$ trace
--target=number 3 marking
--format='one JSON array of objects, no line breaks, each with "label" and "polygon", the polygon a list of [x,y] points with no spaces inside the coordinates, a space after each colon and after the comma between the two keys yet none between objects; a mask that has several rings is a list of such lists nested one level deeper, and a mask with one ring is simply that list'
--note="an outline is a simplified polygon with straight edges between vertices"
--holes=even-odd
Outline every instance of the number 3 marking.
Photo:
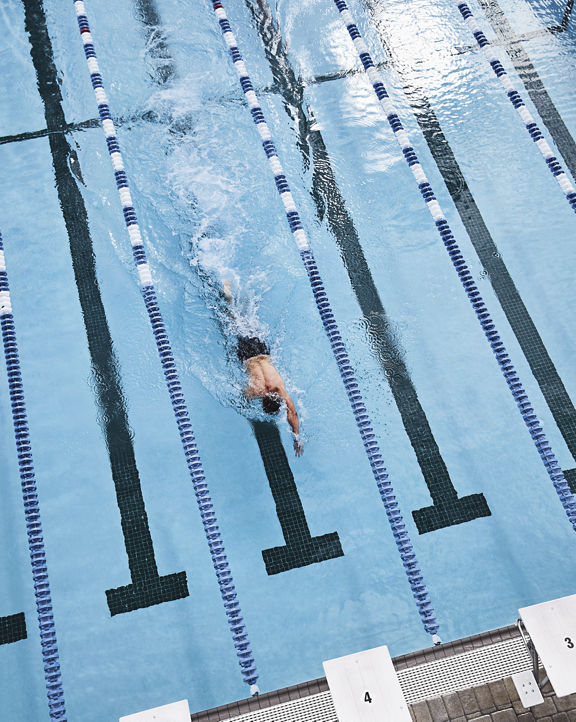
[{"label": "number 3 marking", "polygon": [[574,644],[571,639],[571,638],[566,637],[564,641],[566,642],[567,646],[569,649],[573,649],[574,648]]}]

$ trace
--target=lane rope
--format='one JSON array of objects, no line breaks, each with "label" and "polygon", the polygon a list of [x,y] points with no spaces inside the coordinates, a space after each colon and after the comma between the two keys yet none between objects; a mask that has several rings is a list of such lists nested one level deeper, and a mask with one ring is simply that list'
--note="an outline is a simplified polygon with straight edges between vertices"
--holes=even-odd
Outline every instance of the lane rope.
[{"label": "lane rope", "polygon": [[539,454],[573,528],[576,532],[576,501],[572,493],[525,391],[492,319],[471,274],[438,201],[385,87],[381,75],[376,68],[368,50],[345,0],[333,0],[353,42],[361,62],[421,193],[464,289],[489,343]]},{"label": "lane rope", "polygon": [[197,447],[188,410],[173,354],[159,305],[129,187],[128,179],[97,58],[84,3],[80,0],[74,0],[74,4],[88,68],[109,153],[112,163],[125,221],[131,243],[141,291],[152,328],[195,494],[234,645],[244,681],[248,684],[252,695],[260,693],[257,684],[258,675],[233,578]]},{"label": "lane rope", "polygon": [[506,92],[508,98],[523,122],[527,131],[542,155],[550,171],[556,179],[573,211],[576,212],[576,191],[565,171],[550,146],[543,133],[525,104],[521,96],[499,58],[495,52],[494,47],[486,37],[467,3],[456,0],[456,6],[469,28],[481,50],[487,59],[494,73]]},{"label": "lane rope", "polygon": [[0,235],[0,322],[17,453],[27,532],[41,644],[45,683],[48,700],[50,719],[65,722],[67,717],[60,667],[59,654],[41,520],[40,510],[21,370],[2,236]]},{"label": "lane rope", "polygon": [[437,634],[439,626],[413,547],[390,482],[375,435],[356,380],[349,357],[335,319],[297,208],[251,80],[223,6],[219,0],[212,0],[213,7],[254,123],[260,136],[290,228],[308,276],[315,302],[334,355],[372,470],[418,609],[425,630],[432,635],[435,644],[442,642]]}]

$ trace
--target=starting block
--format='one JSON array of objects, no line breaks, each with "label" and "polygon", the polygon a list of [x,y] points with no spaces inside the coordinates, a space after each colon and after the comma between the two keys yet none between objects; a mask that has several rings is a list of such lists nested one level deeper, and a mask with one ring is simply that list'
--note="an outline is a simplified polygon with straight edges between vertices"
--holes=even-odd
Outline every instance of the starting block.
[{"label": "starting block", "polygon": [[518,628],[532,656],[534,678],[539,682],[539,657],[546,671],[547,676],[556,695],[562,697],[576,692],[576,594],[566,597],[519,609]]},{"label": "starting block", "polygon": [[339,722],[411,722],[411,716],[403,694],[387,646],[383,646],[323,662],[324,669]]},{"label": "starting block", "polygon": [[181,701],[126,716],[120,717],[119,722],[190,722],[190,714],[188,700]]}]

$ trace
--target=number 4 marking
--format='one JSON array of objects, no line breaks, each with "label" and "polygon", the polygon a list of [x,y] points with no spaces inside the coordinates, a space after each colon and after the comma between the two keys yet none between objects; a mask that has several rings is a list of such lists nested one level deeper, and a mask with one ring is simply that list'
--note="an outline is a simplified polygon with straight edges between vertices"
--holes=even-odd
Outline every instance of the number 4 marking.
[{"label": "number 4 marking", "polygon": [[368,691],[365,693],[364,700],[365,702],[372,703],[372,699],[369,692]]}]

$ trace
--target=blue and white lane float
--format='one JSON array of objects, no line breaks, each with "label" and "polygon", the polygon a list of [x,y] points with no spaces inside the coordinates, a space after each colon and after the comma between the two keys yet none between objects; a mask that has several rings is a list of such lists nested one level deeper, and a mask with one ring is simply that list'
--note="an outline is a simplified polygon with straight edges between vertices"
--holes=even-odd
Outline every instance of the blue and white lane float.
[{"label": "blue and white lane float", "polygon": [[438,635],[439,625],[409,536],[384,465],[383,459],[344,344],[334,316],[299,214],[262,110],[221,0],[212,0],[212,4],[253,120],[260,136],[290,228],[308,275],[314,299],[335,358],[388,518],[425,630],[431,635],[435,645],[442,641]]},{"label": "blue and white lane float", "polygon": [[576,532],[576,500],[572,494],[539,420],[535,413],[478,289],[425,173],[386,89],[380,73],[376,69],[373,61],[345,0],[333,0],[352,40],[363,66],[410,169],[465,291],[483,330],[543,463],[572,526]]},{"label": "blue and white lane float", "polygon": [[521,96],[499,58],[495,53],[494,48],[478,24],[470,8],[467,3],[456,0],[457,8],[471,31],[479,47],[487,59],[494,73],[506,92],[507,96],[523,122],[529,134],[541,153],[550,171],[556,179],[573,211],[576,212],[576,191],[569,178],[551,148],[534,118],[526,106]]},{"label": "blue and white lane float", "polygon": [[23,500],[39,627],[46,689],[48,698],[50,719],[65,722],[67,718],[60,666],[58,648],[45,550],[29,428],[14,320],[2,238],[0,233],[0,324],[5,357],[8,384]]},{"label": "blue and white lane float", "polygon": [[75,0],[74,4],[88,68],[109,153],[112,163],[125,221],[131,243],[141,290],[153,332],[185,455],[220,591],[244,681],[249,685],[251,694],[256,695],[259,691],[256,683],[258,675],[231,572],[197,447],[186,402],[168,337],[160,310],[131,195],[127,176],[96,54],[84,3],[80,0]]}]

